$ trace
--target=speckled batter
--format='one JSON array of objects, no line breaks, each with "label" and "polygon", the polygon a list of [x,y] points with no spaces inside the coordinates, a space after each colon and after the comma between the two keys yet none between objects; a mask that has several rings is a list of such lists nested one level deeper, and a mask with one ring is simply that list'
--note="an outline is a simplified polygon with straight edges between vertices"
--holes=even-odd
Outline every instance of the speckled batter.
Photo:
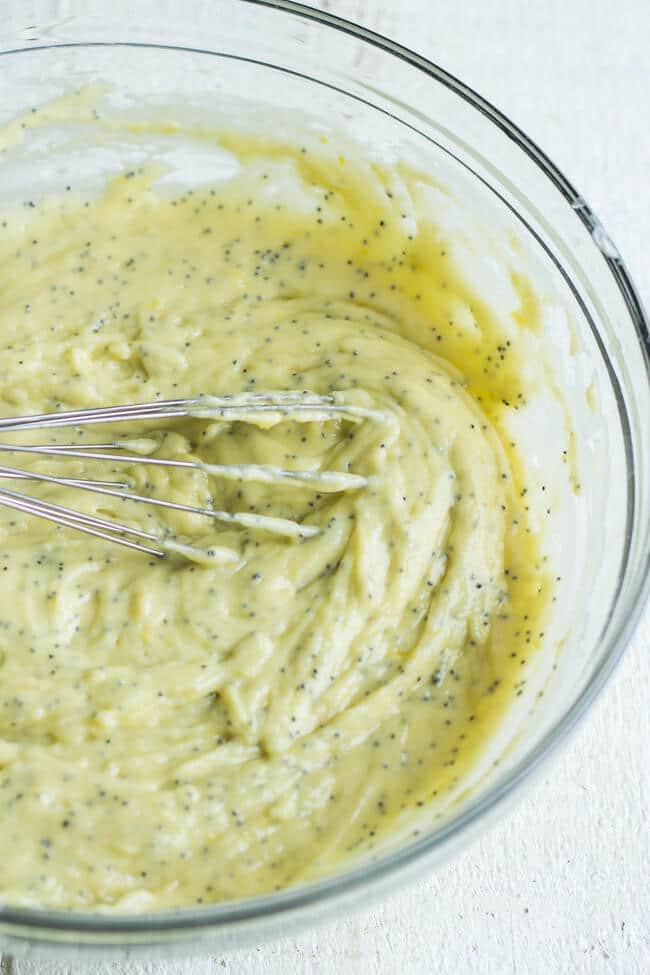
[{"label": "speckled batter", "polygon": [[[74,192],[18,207],[0,218],[0,413],[6,415],[188,395],[286,389],[339,393],[345,401],[380,411],[386,421],[283,422],[268,428],[191,419],[102,431],[101,440],[124,435],[154,437],[160,455],[219,463],[270,463],[294,469],[351,471],[368,479],[366,487],[341,494],[216,480],[205,472],[127,467],[138,490],[189,503],[287,517],[321,529],[313,538],[293,540],[48,486],[32,487],[39,496],[147,527],[170,528],[181,540],[230,548],[234,560],[216,566],[153,559],[0,508],[0,898],[10,903],[80,909],[151,910],[266,892],[331,872],[358,854],[375,852],[399,833],[416,833],[443,814],[522,681],[522,665],[536,643],[549,588],[516,477],[516,448],[501,433],[500,417],[524,398],[512,329],[502,329],[456,274],[447,243],[431,225],[412,228],[403,218],[389,170],[321,161],[312,152],[230,138],[224,141],[242,157],[242,172],[228,182],[170,198],[155,191],[155,172],[126,172],[97,200]],[[106,469],[90,461],[30,461],[34,468],[106,476]],[[290,202],[276,188],[288,181],[301,189]],[[96,429],[71,434],[97,443]]]}]

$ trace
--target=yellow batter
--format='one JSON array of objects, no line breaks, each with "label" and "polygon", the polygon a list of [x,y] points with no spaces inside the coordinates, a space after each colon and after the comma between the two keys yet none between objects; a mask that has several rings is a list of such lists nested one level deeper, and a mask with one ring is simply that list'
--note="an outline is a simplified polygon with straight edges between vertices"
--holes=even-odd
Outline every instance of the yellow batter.
[{"label": "yellow batter", "polygon": [[[221,185],[167,198],[156,191],[152,172],[125,172],[100,199],[84,199],[74,192],[14,209],[0,218],[0,415],[186,396],[286,389],[339,394],[345,402],[380,411],[383,420],[231,425],[194,419],[56,433],[59,442],[145,435],[158,443],[157,455],[219,463],[271,463],[290,469],[349,471],[368,479],[365,488],[339,493],[217,480],[205,473],[127,467],[137,489],[177,501],[289,518],[321,530],[312,538],[293,540],[52,487],[29,486],[36,495],[149,529],[170,528],[181,541],[227,548],[233,561],[204,566],[171,557],[160,561],[0,508],[0,901],[76,909],[151,910],[262,893],[327,874],[355,856],[377,851],[400,832],[416,833],[444,814],[507,705],[521,688],[522,665],[536,643],[549,590],[516,475],[516,447],[503,437],[500,417],[524,396],[511,323],[497,323],[456,274],[448,245],[433,226],[407,226],[388,171],[320,160],[316,152],[224,139],[241,156],[242,173]],[[106,469],[89,461],[25,462],[21,465],[106,478]],[[280,173],[301,188],[292,202],[276,192]],[[3,441],[34,442],[35,436],[4,434]]]}]

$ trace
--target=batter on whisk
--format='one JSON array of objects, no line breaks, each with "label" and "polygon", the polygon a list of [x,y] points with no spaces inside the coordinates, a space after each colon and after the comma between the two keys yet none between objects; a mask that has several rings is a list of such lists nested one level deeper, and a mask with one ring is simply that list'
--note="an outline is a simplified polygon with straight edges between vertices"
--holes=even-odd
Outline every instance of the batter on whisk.
[{"label": "batter on whisk", "polygon": [[[401,168],[399,175],[307,148],[222,136],[241,163],[238,173],[220,184],[172,194],[158,192],[156,170],[125,171],[98,197],[71,191],[7,211],[0,221],[0,415],[7,417],[206,396],[296,395],[362,412],[328,411],[305,422],[289,410],[271,423],[195,414],[129,418],[97,427],[40,430],[41,445],[147,444],[138,461],[111,464],[89,457],[21,454],[20,468],[72,479],[125,483],[130,492],[179,504],[165,509],[63,483],[2,480],[1,487],[175,543],[222,553],[206,562],[148,554],[14,508],[0,507],[0,899],[16,904],[92,910],[149,911],[263,893],[319,877],[429,827],[451,808],[483,747],[521,686],[522,663],[536,648],[550,589],[538,539],[528,523],[515,443],[502,432],[501,412],[525,397],[515,323],[495,320],[455,269],[453,245],[431,222],[409,223],[398,201],[425,178]],[[341,472],[358,480],[326,493],[314,479],[221,478],[218,469],[239,465],[298,472]],[[211,508],[255,516],[236,524],[187,510]],[[2,442],[34,444],[33,430],[3,433]],[[278,534],[256,516],[305,528]],[[290,199],[270,190],[289,179],[299,190]],[[147,458],[188,461],[188,467],[147,463]]]}]

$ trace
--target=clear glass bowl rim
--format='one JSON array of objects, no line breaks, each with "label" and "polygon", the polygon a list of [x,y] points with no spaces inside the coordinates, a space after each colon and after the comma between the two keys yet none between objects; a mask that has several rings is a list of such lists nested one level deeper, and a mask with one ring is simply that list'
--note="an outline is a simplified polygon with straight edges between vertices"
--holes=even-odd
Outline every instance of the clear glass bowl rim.
[{"label": "clear glass bowl rim", "polygon": [[[565,739],[590,707],[618,664],[650,593],[650,524],[644,526],[642,570],[630,595],[628,612],[607,638],[608,646],[588,683],[563,716],[524,758],[495,786],[448,823],[399,850],[328,879],[268,895],[201,907],[127,916],[54,911],[0,905],[0,936],[4,930],[20,942],[31,932],[39,940],[52,936],[54,940],[79,933],[90,948],[91,943],[120,945],[120,936],[142,938],[150,945],[169,935],[199,935],[253,921],[286,919],[335,902],[368,892],[373,886],[384,889],[386,880],[397,880],[399,875],[419,876],[426,871],[431,854],[472,835],[479,821],[491,819],[495,810],[511,797]],[[405,62],[451,90],[489,120],[522,150],[552,183],[590,233],[603,232],[602,223],[570,182],[533,140],[497,108],[450,72],[393,40],[336,15],[289,0],[239,0],[246,3],[282,11],[347,34]],[[620,255],[614,257],[598,248],[621,294],[637,336],[650,387],[650,325],[635,286]],[[0,52],[0,56],[64,46],[86,46],[81,42],[74,44],[31,45]],[[169,46],[130,42],[129,47]],[[208,54],[215,52],[177,46],[181,49]]]}]

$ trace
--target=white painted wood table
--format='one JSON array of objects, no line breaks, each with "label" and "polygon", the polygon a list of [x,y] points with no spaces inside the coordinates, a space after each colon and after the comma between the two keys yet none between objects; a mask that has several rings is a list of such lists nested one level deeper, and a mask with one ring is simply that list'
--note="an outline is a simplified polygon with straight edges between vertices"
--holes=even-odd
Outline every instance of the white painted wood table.
[{"label": "white painted wood table", "polygon": [[[223,971],[241,975],[284,975],[288,973],[355,975],[447,973],[451,975],[560,975],[564,973],[649,975],[650,965],[650,613],[648,609],[616,675],[573,738],[504,822],[442,870],[371,911],[294,938],[225,957],[160,963],[89,966],[94,971],[122,975],[200,975]],[[314,4],[392,36],[442,64],[486,95],[526,130],[577,185],[596,210],[627,261],[646,303],[650,303],[650,100],[650,0],[414,0],[323,0]],[[2,969],[15,975],[67,975],[70,966],[58,962],[5,960]]]}]

